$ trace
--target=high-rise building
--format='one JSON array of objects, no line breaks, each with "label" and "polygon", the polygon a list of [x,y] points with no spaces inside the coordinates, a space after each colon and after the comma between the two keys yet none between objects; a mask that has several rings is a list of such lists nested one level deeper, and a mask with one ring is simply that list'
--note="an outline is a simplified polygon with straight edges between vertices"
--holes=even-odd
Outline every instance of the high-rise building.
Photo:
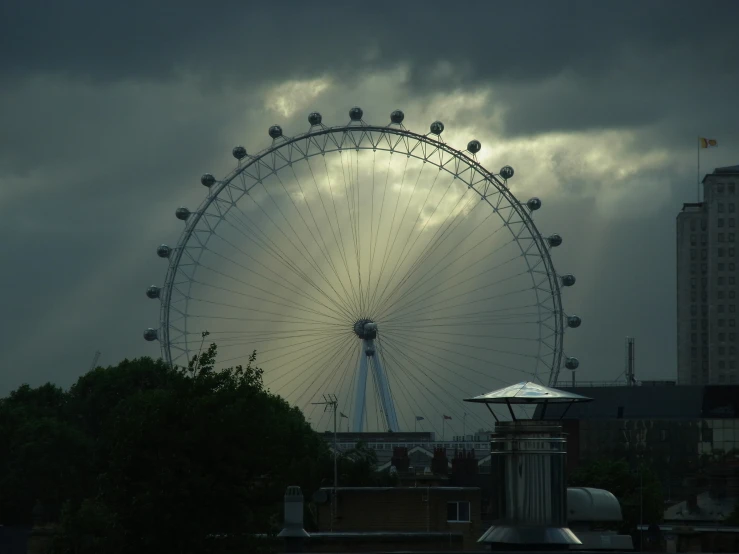
[{"label": "high-rise building", "polygon": [[737,305],[737,262],[738,205],[739,165],[717,169],[703,178],[703,202],[685,204],[677,217],[677,317],[678,347],[678,384],[712,384],[739,383],[739,364],[737,336],[739,332]]}]

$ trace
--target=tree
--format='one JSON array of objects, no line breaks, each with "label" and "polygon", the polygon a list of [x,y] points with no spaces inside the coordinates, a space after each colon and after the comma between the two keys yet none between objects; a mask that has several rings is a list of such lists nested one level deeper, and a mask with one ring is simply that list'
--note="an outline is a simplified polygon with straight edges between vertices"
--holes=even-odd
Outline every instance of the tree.
[{"label": "tree", "polygon": [[590,487],[604,489],[614,494],[621,504],[623,516],[623,524],[619,527],[622,532],[632,533],[642,520],[645,525],[661,522],[664,508],[661,486],[656,474],[649,466],[643,463],[634,469],[624,460],[617,460],[605,459],[591,462],[581,466],[571,473],[568,480],[570,486]]},{"label": "tree", "polygon": [[[307,492],[317,487],[329,456],[325,442],[311,430],[300,411],[264,389],[261,369],[255,366],[256,352],[246,365],[215,371],[216,347],[212,346],[191,360],[186,368],[170,369],[149,360],[127,361],[107,375],[104,371],[86,375],[70,392],[87,431],[95,437],[98,474],[96,491],[84,503],[66,508],[63,521],[64,534],[57,543],[58,552],[84,552],[79,549],[88,544],[88,552],[208,552],[217,548],[208,537],[214,534],[246,535],[280,529],[283,494],[287,485],[298,484]],[[101,527],[110,527],[110,541],[100,534]]]}]

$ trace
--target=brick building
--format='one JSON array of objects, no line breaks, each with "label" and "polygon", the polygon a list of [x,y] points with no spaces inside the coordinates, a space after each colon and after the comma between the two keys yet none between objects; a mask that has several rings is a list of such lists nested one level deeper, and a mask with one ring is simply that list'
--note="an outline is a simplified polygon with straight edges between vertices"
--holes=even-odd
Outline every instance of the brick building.
[{"label": "brick building", "polygon": [[[336,502],[336,516],[332,531],[338,533],[390,533],[418,534],[418,538],[436,536],[447,545],[456,545],[456,549],[471,550],[479,549],[477,542],[483,531],[481,524],[481,490],[476,487],[338,487]],[[320,538],[320,532],[331,531],[332,488],[323,488],[314,498],[319,532],[315,538]]]}]

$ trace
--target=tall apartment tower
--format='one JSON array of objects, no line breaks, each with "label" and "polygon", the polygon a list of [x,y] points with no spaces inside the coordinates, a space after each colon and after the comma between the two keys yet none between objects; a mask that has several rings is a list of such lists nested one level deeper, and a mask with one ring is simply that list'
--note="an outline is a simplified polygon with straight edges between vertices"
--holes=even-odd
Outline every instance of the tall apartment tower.
[{"label": "tall apartment tower", "polygon": [[678,347],[678,384],[739,384],[738,327],[737,294],[737,255],[739,227],[737,208],[739,204],[739,165],[717,169],[703,178],[703,202],[685,204],[677,217],[677,317]]}]

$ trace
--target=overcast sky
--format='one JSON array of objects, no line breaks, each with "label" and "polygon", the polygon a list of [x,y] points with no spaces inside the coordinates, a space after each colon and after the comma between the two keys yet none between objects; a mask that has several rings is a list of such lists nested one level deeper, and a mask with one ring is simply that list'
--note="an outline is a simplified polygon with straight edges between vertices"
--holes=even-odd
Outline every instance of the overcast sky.
[{"label": "overcast sky", "polygon": [[369,123],[387,124],[392,109],[404,109],[407,127],[425,133],[434,119],[445,121],[447,142],[462,149],[472,137],[482,142],[481,160],[493,170],[510,163],[516,170],[511,190],[524,198],[537,194],[545,204],[536,217],[542,233],[559,232],[565,239],[553,258],[558,271],[575,273],[579,281],[564,296],[566,311],[582,315],[583,327],[566,334],[566,351],[582,361],[578,379],[616,379],[624,368],[624,336],[636,336],[637,377],[669,380],[676,377],[675,218],[684,202],[696,201],[696,137],[716,138],[720,147],[701,153],[701,171],[739,163],[739,35],[733,30],[739,14],[737,1],[616,1],[354,2],[143,2],[8,0],[0,7],[0,278],[3,316],[0,337],[0,395],[26,382],[37,385],[50,380],[66,387],[87,370],[97,349],[104,365],[140,355],[159,356],[158,345],[143,341],[142,330],[158,324],[158,304],[144,297],[146,286],[163,282],[167,264],[154,254],[158,243],[175,244],[183,225],[173,217],[176,206],[195,206],[202,199],[201,172],[223,175],[234,166],[230,148],[240,143],[253,152],[269,145],[268,126],[278,122],[288,135],[308,130],[307,113],[320,110],[327,125],[346,123],[350,106],[361,105]]}]

